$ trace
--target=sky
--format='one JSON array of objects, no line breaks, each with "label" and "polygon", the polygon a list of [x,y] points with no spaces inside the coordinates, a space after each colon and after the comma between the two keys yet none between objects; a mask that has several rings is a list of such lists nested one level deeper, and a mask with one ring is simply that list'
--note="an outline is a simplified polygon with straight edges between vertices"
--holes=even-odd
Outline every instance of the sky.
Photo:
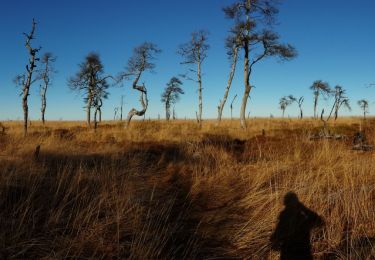
[{"label": "sky", "polygon": [[[66,0],[62,1],[42,0],[0,0],[0,120],[22,120],[21,91],[13,82],[15,75],[24,72],[28,59],[23,32],[30,32],[32,18],[36,18],[37,24],[34,46],[42,46],[41,54],[47,51],[53,52],[57,57],[55,68],[58,72],[53,78],[53,84],[48,91],[46,120],[85,120],[85,114],[82,94],[70,91],[66,80],[78,71],[78,65],[90,51],[98,52],[104,65],[105,73],[115,75],[124,70],[133,48],[147,40],[158,45],[162,52],[157,58],[155,72],[144,74],[140,81],[145,83],[149,92],[149,107],[145,117],[157,118],[159,114],[163,119],[165,112],[159,97],[170,78],[186,72],[188,67],[180,64],[182,59],[176,52],[179,45],[189,40],[191,32],[202,29],[209,31],[208,42],[210,46],[207,58],[203,64],[203,118],[216,118],[218,104],[224,93],[230,67],[224,46],[224,41],[232,24],[223,14],[222,8],[235,0],[100,0]],[[309,88],[315,80],[320,79],[329,82],[331,86],[340,85],[346,89],[353,108],[351,112],[343,110],[342,115],[360,115],[357,99],[367,98],[370,102],[370,115],[375,101],[375,88],[365,87],[370,83],[375,83],[375,20],[373,16],[375,0],[357,0],[354,5],[353,0],[283,0],[279,8],[278,23],[273,28],[281,37],[282,42],[292,44],[298,51],[298,57],[286,63],[271,58],[256,65],[250,83],[256,86],[252,91],[248,107],[251,115],[259,117],[282,116],[277,104],[281,96],[291,95],[305,97],[304,110],[306,115],[313,115],[312,93]],[[131,89],[131,81],[125,81],[122,85],[111,88],[109,99],[103,102],[103,119],[113,119],[114,109],[120,105],[121,95],[124,95],[124,114],[134,107],[140,108],[137,91]],[[194,118],[198,107],[197,85],[192,81],[183,81],[184,94],[176,105],[177,118]],[[234,104],[233,114],[238,118],[241,98],[244,91],[242,58],[240,60],[229,96],[229,102],[236,93],[238,97]],[[32,85],[29,100],[30,120],[40,120],[40,110],[39,83]],[[298,105],[287,107],[286,115],[293,117],[298,116]],[[320,100],[319,110],[329,107],[332,101]],[[224,117],[231,115],[228,103],[224,109]]]}]

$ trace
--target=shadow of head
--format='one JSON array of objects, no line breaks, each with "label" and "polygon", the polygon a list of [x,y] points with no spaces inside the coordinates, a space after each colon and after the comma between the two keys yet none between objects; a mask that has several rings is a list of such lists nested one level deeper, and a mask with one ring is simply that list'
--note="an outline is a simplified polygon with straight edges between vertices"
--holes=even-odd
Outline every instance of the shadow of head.
[{"label": "shadow of head", "polygon": [[293,192],[288,192],[284,197],[284,205],[285,207],[280,214],[278,218],[278,222],[276,228],[271,237],[271,247],[275,250],[280,251],[280,259],[313,259],[311,251],[310,237],[312,229],[323,225],[324,223],[323,219],[316,213],[309,209],[299,201],[297,194]]},{"label": "shadow of head", "polygon": [[298,206],[300,202],[296,193],[292,192],[288,192],[284,197],[284,204],[286,208],[291,207],[296,207]]}]

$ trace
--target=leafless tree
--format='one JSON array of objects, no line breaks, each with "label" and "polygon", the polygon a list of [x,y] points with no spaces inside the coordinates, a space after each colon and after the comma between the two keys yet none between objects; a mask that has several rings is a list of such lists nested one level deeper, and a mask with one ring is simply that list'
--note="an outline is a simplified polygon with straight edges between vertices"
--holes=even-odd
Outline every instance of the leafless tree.
[{"label": "leafless tree", "polygon": [[119,109],[120,108],[116,107],[114,109],[114,120],[116,120],[116,117]]},{"label": "leafless tree", "polygon": [[148,105],[147,90],[145,84],[141,85],[137,85],[142,75],[146,71],[151,71],[155,68],[155,64],[152,62],[155,58],[156,54],[160,53],[161,51],[154,43],[146,42],[135,48],[134,48],[132,57],[129,60],[125,72],[120,75],[119,80],[128,79],[133,77],[132,88],[140,92],[140,102],[142,106],[142,110],[138,110],[135,108],[133,108],[129,111],[125,128],[128,127],[133,116],[143,116],[146,112]]},{"label": "leafless tree", "polygon": [[282,111],[282,117],[284,118],[286,108],[290,105],[291,105],[293,101],[288,97],[290,96],[285,96],[281,98],[280,97],[279,103],[279,107]]},{"label": "leafless tree", "polygon": [[[100,59],[100,56],[96,53],[89,53],[86,57],[84,62],[79,65],[79,70],[74,77],[72,77],[68,80],[68,84],[72,90],[75,90],[84,93],[84,100],[86,104],[87,121],[87,125],[90,129],[91,125],[91,108],[93,108],[95,104],[99,106],[103,97],[98,97],[95,95],[102,93],[109,87],[107,80],[114,77],[104,75],[104,67]],[[99,101],[96,103],[94,102]]]},{"label": "leafless tree", "polygon": [[14,81],[17,85],[22,87],[22,102],[24,118],[24,134],[26,137],[28,126],[28,122],[29,118],[28,111],[28,97],[30,92],[30,88],[32,84],[36,82],[40,78],[36,77],[33,77],[34,71],[36,67],[36,63],[40,60],[37,56],[38,53],[41,49],[41,47],[37,48],[32,47],[31,41],[35,39],[34,33],[35,35],[36,23],[34,19],[32,21],[32,28],[29,34],[25,33],[26,41],[25,46],[28,51],[29,55],[29,62],[26,66],[26,72],[15,77]]},{"label": "leafless tree", "polygon": [[[329,134],[327,131],[327,126],[328,122],[332,116],[332,115],[337,108],[338,107],[340,108],[345,102],[342,101],[346,99],[343,94],[345,94],[345,92],[343,93],[341,93],[341,97],[337,92],[335,95],[335,97],[334,102],[330,111],[330,112],[326,118],[324,118],[324,114],[325,110],[324,109],[322,110],[320,118],[323,123],[323,132],[326,137],[330,135]],[[337,88],[336,86],[335,91],[343,90],[342,89],[341,87]],[[330,90],[329,93],[325,94],[329,96],[332,92],[332,90]],[[338,105],[339,103],[339,107]]]},{"label": "leafless tree", "polygon": [[349,111],[351,111],[351,107],[349,102],[349,98],[346,95],[346,90],[342,87],[338,85],[334,88],[335,101],[336,99],[335,103],[334,120],[337,120],[339,111],[342,106],[346,107]]},{"label": "leafless tree", "polygon": [[364,99],[362,99],[358,101],[357,104],[359,105],[363,112],[363,116],[365,120],[366,118],[366,114],[368,114],[369,110],[369,104],[368,100]]},{"label": "leafless tree", "polygon": [[299,118],[302,119],[303,117],[303,111],[302,106],[304,101],[304,97],[302,96],[299,98],[298,99],[292,95],[289,95],[287,98],[289,99],[291,103],[297,103],[298,107],[299,107],[300,113]]},{"label": "leafless tree", "polygon": [[237,96],[237,93],[233,98],[230,105],[231,115],[231,121],[233,118],[233,112],[232,114],[233,110],[233,105],[235,100]]},{"label": "leafless tree", "polygon": [[[172,77],[165,88],[165,89],[161,96],[161,102],[165,104],[166,116],[166,120],[169,121],[170,117],[170,106],[173,105],[179,100],[180,94],[184,94],[184,92],[181,87],[182,83],[177,77]],[[174,108],[173,110],[173,116],[174,114]],[[173,118],[174,120],[174,115]]]},{"label": "leafless tree", "polygon": [[279,35],[265,28],[275,23],[275,17],[278,12],[276,5],[276,1],[270,0],[240,0],[235,3],[223,9],[227,17],[234,20],[235,24],[232,31],[238,40],[239,44],[243,51],[244,57],[244,81],[245,89],[241,105],[240,116],[241,126],[246,129],[246,120],[245,115],[247,102],[252,88],[250,84],[250,77],[255,64],[268,57],[275,56],[280,58],[283,60],[288,60],[294,58],[297,54],[294,48],[288,44],[279,44]]},{"label": "leafless tree", "polygon": [[[229,59],[231,62],[231,68],[226,88],[225,89],[224,96],[222,100],[220,100],[218,107],[218,125],[221,121],[222,115],[225,104],[226,103],[229,92],[235,72],[238,58],[238,54],[239,46],[237,38],[235,34],[234,36],[229,36],[226,41],[227,54]],[[231,106],[231,120],[232,118],[232,105],[234,100],[233,99]],[[237,95],[234,96],[237,97]]]},{"label": "leafless tree", "polygon": [[40,72],[38,77],[43,81],[41,85],[40,85],[41,107],[41,117],[43,125],[45,124],[45,113],[47,104],[47,100],[46,96],[48,88],[51,84],[51,80],[52,74],[58,72],[54,69],[53,64],[56,60],[56,58],[51,52],[47,52],[42,56],[41,60],[42,68]]},{"label": "leafless tree", "polygon": [[320,95],[322,94],[326,99],[331,93],[332,92],[330,87],[328,83],[321,80],[316,80],[310,88],[313,92],[314,98],[314,118],[316,118],[318,117],[317,110],[318,100]]},{"label": "leafless tree", "polygon": [[197,121],[200,126],[202,122],[203,99],[202,101],[202,65],[203,61],[207,58],[207,53],[209,46],[207,43],[207,38],[208,32],[201,30],[201,31],[193,32],[191,35],[191,40],[184,44],[179,46],[178,53],[182,56],[184,60],[183,60],[182,64],[192,65],[196,65],[198,67],[195,69],[189,68],[190,72],[196,73],[196,79],[189,77],[188,74],[184,75],[187,79],[192,80],[198,83],[198,94],[199,104],[198,108]]}]

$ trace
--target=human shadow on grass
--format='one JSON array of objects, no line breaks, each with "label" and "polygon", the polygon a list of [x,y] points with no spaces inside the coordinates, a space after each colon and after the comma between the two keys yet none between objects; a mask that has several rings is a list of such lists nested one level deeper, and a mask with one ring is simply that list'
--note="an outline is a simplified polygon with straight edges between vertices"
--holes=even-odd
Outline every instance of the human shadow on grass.
[{"label": "human shadow on grass", "polygon": [[293,192],[288,192],[284,198],[285,209],[280,213],[277,226],[271,237],[271,248],[280,252],[280,260],[306,260],[313,259],[311,248],[310,239],[311,231],[315,228],[325,225],[323,219],[316,213],[309,209],[299,201],[297,195]]}]

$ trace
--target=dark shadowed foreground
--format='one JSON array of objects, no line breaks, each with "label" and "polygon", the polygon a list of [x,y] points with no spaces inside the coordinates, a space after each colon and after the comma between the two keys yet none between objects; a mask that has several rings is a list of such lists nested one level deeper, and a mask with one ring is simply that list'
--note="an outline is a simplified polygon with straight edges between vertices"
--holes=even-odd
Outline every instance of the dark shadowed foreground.
[{"label": "dark shadowed foreground", "polygon": [[[341,140],[310,140],[309,136],[319,130],[319,124],[311,121],[258,120],[249,121],[252,126],[246,131],[233,127],[239,124],[223,121],[219,128],[207,121],[202,129],[189,122],[136,122],[127,131],[118,125],[100,125],[96,132],[87,130],[78,123],[50,123],[44,128],[36,124],[30,127],[27,139],[22,137],[22,124],[5,122],[6,131],[0,137],[0,258],[74,258],[189,259],[225,258],[242,259],[277,259],[280,252],[301,256],[325,259],[371,259],[375,257],[374,241],[375,233],[375,162],[373,152],[353,151],[351,139],[359,129],[359,119],[348,119],[330,127],[330,131],[347,136]],[[363,127],[369,143],[374,143],[374,122],[368,121]]]}]

